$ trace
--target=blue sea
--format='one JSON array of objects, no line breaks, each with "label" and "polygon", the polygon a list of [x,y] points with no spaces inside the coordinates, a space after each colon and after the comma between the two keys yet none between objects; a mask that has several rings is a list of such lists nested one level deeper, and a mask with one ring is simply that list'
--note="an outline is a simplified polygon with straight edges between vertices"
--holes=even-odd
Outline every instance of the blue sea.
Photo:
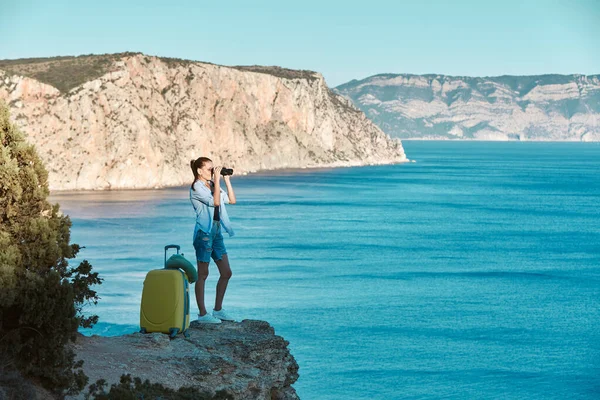
[{"label": "blue sea", "polygon": [[[600,399],[600,143],[447,142],[403,141],[407,156],[414,162],[396,165],[269,172],[231,178],[239,203],[227,207],[236,230],[235,238],[225,238],[233,273],[223,307],[238,319],[266,319],[286,340],[300,367],[296,389],[301,399]],[[55,193],[51,196],[72,219],[72,242],[85,246],[77,259],[88,259],[105,280],[97,289],[102,300],[86,310],[101,317],[94,334],[115,335],[137,331],[142,284],[147,271],[162,267],[165,244],[178,243],[189,260],[195,259],[192,243],[194,217],[186,186],[161,190]],[[208,307],[213,303],[219,271],[211,261],[206,297]]]}]

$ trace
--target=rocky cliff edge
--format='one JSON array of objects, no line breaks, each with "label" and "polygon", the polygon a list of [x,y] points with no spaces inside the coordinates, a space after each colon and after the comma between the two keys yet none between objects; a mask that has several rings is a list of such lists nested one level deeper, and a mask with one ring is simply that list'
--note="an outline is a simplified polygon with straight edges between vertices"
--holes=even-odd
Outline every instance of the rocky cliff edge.
[{"label": "rocky cliff edge", "polygon": [[[192,387],[213,395],[220,390],[225,390],[236,399],[292,400],[299,399],[292,385],[298,378],[298,365],[288,349],[288,342],[274,333],[274,329],[266,322],[255,320],[244,320],[240,322],[225,322],[215,325],[199,324],[193,321],[188,332],[190,337],[179,335],[171,341],[166,334],[157,333],[147,334],[137,333],[115,337],[79,336],[73,347],[77,360],[84,360],[83,370],[89,378],[89,384],[94,383],[99,379],[105,379],[108,384],[118,383],[121,375],[125,374],[175,389],[185,386]],[[84,399],[83,393],[69,399]]]}]

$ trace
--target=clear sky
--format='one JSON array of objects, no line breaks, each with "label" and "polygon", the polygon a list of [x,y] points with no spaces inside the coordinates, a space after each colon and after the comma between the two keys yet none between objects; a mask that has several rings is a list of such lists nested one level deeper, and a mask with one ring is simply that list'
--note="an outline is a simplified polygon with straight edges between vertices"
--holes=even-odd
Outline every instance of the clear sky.
[{"label": "clear sky", "polygon": [[298,1],[258,1],[96,0],[0,0],[0,59],[107,53],[130,51],[230,65],[277,65],[290,68],[315,70],[323,73],[330,87],[379,73],[432,73],[469,76],[526,75],[549,73],[600,74],[600,0],[492,1],[481,0],[473,1],[452,0],[388,1],[381,0],[347,1],[308,0]]}]

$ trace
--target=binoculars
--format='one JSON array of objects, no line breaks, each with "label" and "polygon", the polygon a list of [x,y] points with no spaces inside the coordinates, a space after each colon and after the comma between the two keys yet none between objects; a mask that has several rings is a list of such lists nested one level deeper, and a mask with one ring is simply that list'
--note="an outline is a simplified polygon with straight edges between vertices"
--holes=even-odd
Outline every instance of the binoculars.
[{"label": "binoculars", "polygon": [[[233,169],[223,167],[220,172],[221,175],[224,176],[233,175]],[[211,173],[215,174],[214,173],[214,169],[215,168],[211,169]]]}]

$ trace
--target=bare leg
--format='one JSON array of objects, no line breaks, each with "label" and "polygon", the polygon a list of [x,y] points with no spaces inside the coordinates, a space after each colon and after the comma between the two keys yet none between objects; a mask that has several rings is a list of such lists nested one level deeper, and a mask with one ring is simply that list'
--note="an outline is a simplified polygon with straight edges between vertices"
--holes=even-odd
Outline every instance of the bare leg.
[{"label": "bare leg", "polygon": [[208,268],[209,262],[203,262],[197,261],[198,271],[198,279],[195,285],[195,290],[196,298],[201,317],[207,313],[205,306],[204,296],[205,288],[205,282],[208,276]]},{"label": "bare leg", "polygon": [[216,262],[218,268],[220,273],[220,277],[217,284],[216,291],[215,307],[215,311],[219,311],[221,310],[224,297],[228,282],[232,275],[232,272],[230,267],[228,257],[226,253],[222,258],[222,259]]}]

